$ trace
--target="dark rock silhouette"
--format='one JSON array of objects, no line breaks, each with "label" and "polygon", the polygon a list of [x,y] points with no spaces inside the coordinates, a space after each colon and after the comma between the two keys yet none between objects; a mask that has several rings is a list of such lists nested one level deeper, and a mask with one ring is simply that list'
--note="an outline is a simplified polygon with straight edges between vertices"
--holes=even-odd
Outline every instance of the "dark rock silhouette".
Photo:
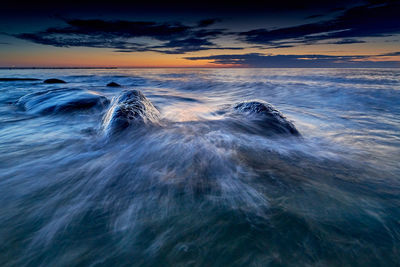
[{"label": "dark rock silhouette", "polygon": [[146,124],[158,124],[160,117],[160,113],[153,105],[140,91],[136,90],[126,90],[121,93],[118,97],[114,99],[112,105],[104,117],[103,121],[103,125],[104,129],[108,132],[117,132],[126,128],[131,125]]},{"label": "dark rock silhouette", "polygon": [[3,82],[14,81],[38,81],[41,79],[31,78],[0,78],[0,82],[3,81]]},{"label": "dark rock silhouette", "polygon": [[66,83],[65,81],[58,79],[47,79],[43,81],[45,82],[43,83],[51,84]]},{"label": "dark rock silhouette", "polygon": [[121,85],[117,83],[113,82],[111,82],[106,85],[109,87],[120,87]]},{"label": "dark rock silhouette", "polygon": [[246,101],[237,104],[233,107],[234,111],[234,115],[244,115],[253,120],[257,121],[264,128],[268,131],[276,133],[285,133],[295,135],[301,135],[296,128],[283,114],[270,104],[266,102],[262,101]]},{"label": "dark rock silhouette", "polygon": [[47,114],[64,112],[94,108],[103,108],[109,104],[109,100],[104,96],[92,91],[77,89],[58,89],[54,90],[48,90],[29,94],[22,97],[18,100],[17,105],[21,107],[29,113],[34,113]]}]

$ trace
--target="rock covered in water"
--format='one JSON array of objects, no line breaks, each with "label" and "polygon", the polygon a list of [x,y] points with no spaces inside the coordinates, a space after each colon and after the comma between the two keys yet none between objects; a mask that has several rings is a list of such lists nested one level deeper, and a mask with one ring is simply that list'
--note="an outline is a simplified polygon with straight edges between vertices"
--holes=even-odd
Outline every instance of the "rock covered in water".
[{"label": "rock covered in water", "polygon": [[151,124],[158,124],[160,117],[160,113],[146,97],[140,91],[136,90],[126,90],[121,93],[118,97],[114,99],[112,105],[104,117],[103,122],[103,126],[106,131],[113,131],[113,132],[125,129],[131,125],[144,124],[150,123]]},{"label": "rock covered in water", "polygon": [[277,133],[285,133],[294,135],[298,135],[300,134],[294,125],[279,111],[275,107],[268,103],[263,101],[258,100],[256,101],[247,101],[236,104],[233,108],[236,114],[243,114],[253,119],[261,122],[264,127],[270,131]]},{"label": "rock covered in water", "polygon": [[44,80],[44,83],[51,84],[67,83],[65,81],[58,79],[57,79],[51,78],[53,79],[48,79]]},{"label": "rock covered in water", "polygon": [[113,82],[111,82],[107,84],[107,87],[120,87],[121,85],[117,83]]},{"label": "rock covered in water", "polygon": [[42,91],[29,94],[22,97],[18,100],[17,105],[23,108],[30,113],[57,113],[83,109],[96,108],[103,108],[109,104],[109,100],[104,96],[101,95],[97,92],[79,89],[67,89],[59,89]]}]

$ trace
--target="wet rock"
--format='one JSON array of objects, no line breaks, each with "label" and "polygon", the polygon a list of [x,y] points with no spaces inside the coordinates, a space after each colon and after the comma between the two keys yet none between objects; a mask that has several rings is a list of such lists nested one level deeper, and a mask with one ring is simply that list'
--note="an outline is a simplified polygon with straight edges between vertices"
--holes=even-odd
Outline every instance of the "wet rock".
[{"label": "wet rock", "polygon": [[0,82],[18,81],[38,81],[41,79],[31,78],[0,78]]},{"label": "wet rock", "polygon": [[52,79],[48,79],[44,80],[44,83],[49,84],[53,84],[66,83],[65,81],[58,79],[54,79],[54,78]]},{"label": "wet rock", "polygon": [[266,130],[276,133],[283,133],[295,135],[300,135],[300,134],[292,122],[289,121],[283,114],[270,104],[266,102],[262,101],[246,101],[237,104],[233,107],[235,115],[244,115],[251,119],[256,121],[260,123]]},{"label": "wet rock", "polygon": [[94,108],[103,108],[109,104],[109,100],[104,96],[92,91],[77,89],[58,89],[54,90],[48,90],[29,94],[22,97],[18,100],[17,105],[21,107],[29,113],[34,113],[47,114],[64,112]]},{"label": "wet rock", "polygon": [[140,91],[136,90],[126,90],[121,93],[118,97],[114,99],[112,104],[110,108],[104,117],[103,121],[103,125],[104,129],[108,132],[117,132],[126,128],[131,125],[152,124],[158,124],[160,117],[160,113],[153,105]]},{"label": "wet rock", "polygon": [[121,85],[117,83],[113,82],[111,82],[107,84],[107,87],[120,87]]}]

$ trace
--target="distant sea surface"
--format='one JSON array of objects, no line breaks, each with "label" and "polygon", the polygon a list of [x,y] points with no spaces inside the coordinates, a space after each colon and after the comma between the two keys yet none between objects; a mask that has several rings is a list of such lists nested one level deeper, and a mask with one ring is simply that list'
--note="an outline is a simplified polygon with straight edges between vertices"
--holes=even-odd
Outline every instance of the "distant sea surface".
[{"label": "distant sea surface", "polygon": [[[284,266],[400,266],[400,69],[83,69],[53,69],[7,70],[1,69],[0,78],[37,78],[39,81],[0,81],[0,266]],[[81,92],[102,95],[111,101],[124,89],[139,89],[161,113],[163,123],[161,127],[132,127],[116,138],[105,135],[101,125],[108,106],[56,112],[43,108],[61,100],[56,97],[29,101],[29,106],[22,107],[19,103],[34,93],[56,91],[65,88],[72,98]],[[280,110],[297,128],[302,136],[271,135],[239,129],[220,122],[225,118],[219,110],[245,100],[265,100]],[[45,84],[42,79],[55,78],[65,80],[67,84]],[[111,81],[121,84],[120,88],[105,87]]]}]

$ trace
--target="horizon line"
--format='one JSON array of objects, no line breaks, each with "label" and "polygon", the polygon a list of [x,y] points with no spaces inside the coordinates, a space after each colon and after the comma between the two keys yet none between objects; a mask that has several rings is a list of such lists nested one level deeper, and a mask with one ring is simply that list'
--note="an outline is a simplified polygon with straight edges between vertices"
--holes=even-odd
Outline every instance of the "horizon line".
[{"label": "horizon line", "polygon": [[176,66],[162,66],[164,67],[148,66],[139,67],[137,66],[127,67],[123,66],[119,67],[107,67],[103,66],[95,67],[89,67],[79,66],[75,67],[72,66],[68,67],[0,67],[0,70],[27,69],[284,69],[289,68],[296,69],[389,69],[400,68],[400,67],[374,67],[368,66],[364,67],[360,66],[348,67],[293,67],[254,67],[232,66],[227,67],[221,66],[215,67],[195,66],[191,67],[191,66],[180,67]]}]

